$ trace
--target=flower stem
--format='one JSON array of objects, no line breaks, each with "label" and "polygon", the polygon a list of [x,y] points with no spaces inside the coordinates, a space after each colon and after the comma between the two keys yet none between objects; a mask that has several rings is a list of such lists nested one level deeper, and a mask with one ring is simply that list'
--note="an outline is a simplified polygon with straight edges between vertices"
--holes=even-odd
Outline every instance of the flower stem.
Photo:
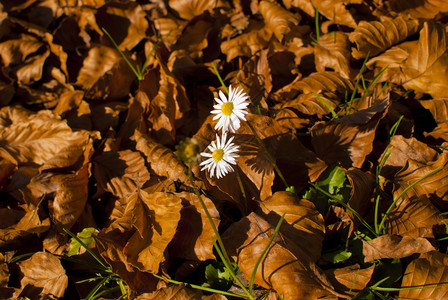
[{"label": "flower stem", "polygon": [[262,148],[265,153],[267,157],[270,162],[285,186],[285,187],[287,190],[290,186],[288,184],[281,171],[278,167],[275,161],[269,152],[266,146],[263,141],[258,134],[255,129],[250,122],[251,121],[246,121],[246,123],[249,127],[255,136],[258,142]]},{"label": "flower stem", "polygon": [[215,247],[225,266],[226,266],[232,277],[245,293],[249,299],[254,299],[249,291],[245,287],[238,278],[235,273],[232,267],[231,261],[226,251],[220,235],[206,206],[196,185],[193,180],[191,165],[189,163],[188,170],[188,177],[190,183],[193,188],[194,192],[198,199],[214,232],[216,239],[212,238]]},{"label": "flower stem", "polygon": [[237,180],[241,191],[243,196],[244,202],[244,214],[246,215],[248,212],[248,203],[247,198],[244,187],[241,176],[237,168],[235,168],[235,171],[237,176]]}]

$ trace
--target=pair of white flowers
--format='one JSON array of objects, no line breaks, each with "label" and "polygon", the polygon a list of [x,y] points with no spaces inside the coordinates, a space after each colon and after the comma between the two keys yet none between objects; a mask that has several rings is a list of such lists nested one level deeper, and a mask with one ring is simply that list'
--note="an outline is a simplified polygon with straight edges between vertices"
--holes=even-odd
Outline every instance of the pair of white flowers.
[{"label": "pair of white flowers", "polygon": [[236,165],[237,161],[239,146],[234,145],[233,142],[234,137],[230,137],[227,141],[227,132],[229,131],[233,133],[241,127],[240,119],[246,121],[245,116],[247,112],[246,110],[249,104],[248,96],[240,89],[233,89],[230,85],[228,98],[221,90],[219,93],[219,98],[215,98],[216,103],[211,113],[216,115],[212,120],[219,120],[215,127],[215,130],[222,130],[222,136],[216,135],[216,140],[211,143],[208,148],[211,153],[203,152],[202,151],[201,156],[208,158],[199,165],[204,167],[202,167],[201,171],[208,170],[210,174],[210,177],[216,176],[218,179],[233,171],[232,165]]}]

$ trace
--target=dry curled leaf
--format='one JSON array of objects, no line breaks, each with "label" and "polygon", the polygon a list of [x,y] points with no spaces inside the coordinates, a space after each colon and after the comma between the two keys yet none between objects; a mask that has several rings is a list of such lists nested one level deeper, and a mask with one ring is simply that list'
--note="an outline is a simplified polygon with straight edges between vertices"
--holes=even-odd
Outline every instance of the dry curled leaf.
[{"label": "dry curled leaf", "polygon": [[356,43],[358,49],[352,48],[352,54],[355,59],[365,58],[368,54],[371,58],[388,49],[392,46],[404,40],[408,37],[416,33],[419,29],[419,24],[418,20],[405,20],[400,16],[394,19],[383,21],[384,22],[377,21],[369,22],[361,21],[354,31],[349,35],[350,41]]},{"label": "dry curled leaf", "polygon": [[180,211],[182,207],[180,199],[174,195],[162,192],[149,194],[142,190],[139,190],[125,199],[126,203],[126,207],[122,216],[116,220],[108,227],[103,229],[95,238],[101,255],[109,261],[123,263],[128,272],[132,272],[134,267],[141,271],[159,273],[160,264],[165,260],[165,250],[167,246],[172,239],[176,231],[180,217]]},{"label": "dry curled leaf", "polygon": [[[422,196],[418,197],[414,196],[411,197],[403,196],[396,204],[386,219],[385,226],[387,233],[394,234],[410,237],[433,237],[432,229],[434,225],[442,224],[443,220],[441,213],[429,200],[426,196]],[[422,234],[422,230],[428,232],[427,234]]]},{"label": "dry curled leaf", "polygon": [[179,16],[184,19],[189,20],[193,19],[194,17],[203,14],[206,10],[211,11],[216,8],[225,6],[227,5],[220,1],[213,1],[211,2],[207,0],[194,0],[190,1],[180,0],[169,0],[168,5],[173,9],[174,9]]},{"label": "dry curled leaf", "polygon": [[328,68],[332,69],[343,77],[348,79],[352,78],[352,73],[350,66],[350,61],[349,40],[347,34],[339,31],[335,31],[321,36],[314,49],[314,55],[317,72],[324,72]]},{"label": "dry curled leaf", "polygon": [[189,184],[188,175],[188,171],[185,165],[181,163],[173,152],[169,149],[158,143],[136,129],[134,136],[137,143],[136,145],[136,149],[144,154],[148,163],[149,163],[151,168],[157,175],[165,177],[173,181],[180,181],[186,184]]},{"label": "dry curled leaf", "polygon": [[435,99],[427,100],[420,101],[420,104],[424,107],[430,111],[434,118],[434,119],[438,124],[447,122],[448,120],[448,98],[439,98]]},{"label": "dry curled leaf", "polygon": [[375,76],[379,76],[378,81],[383,82],[388,81],[399,84],[403,84],[407,79],[403,71],[403,66],[409,56],[409,54],[417,45],[417,41],[407,41],[390,48],[375,57],[371,58],[367,63],[367,67],[371,68],[375,68]]},{"label": "dry curled leaf", "polygon": [[328,164],[333,164],[338,163],[347,168],[352,167],[361,168],[366,157],[372,150],[372,142],[375,136],[375,131],[380,120],[386,112],[388,107],[388,101],[384,100],[367,109],[359,111],[351,115],[349,115],[337,120],[324,123],[318,123],[312,127],[311,131],[312,137],[312,142],[318,156]]},{"label": "dry curled leaf", "polygon": [[173,300],[194,300],[198,299],[205,300],[223,300],[227,299],[225,296],[216,294],[209,296],[205,296],[200,290],[186,287],[182,284],[177,285],[172,285],[168,287],[162,288],[154,292],[150,293],[146,293],[138,296],[135,300],[156,300],[160,299]]},{"label": "dry curled leaf", "polygon": [[282,40],[284,36],[290,32],[292,26],[298,25],[300,19],[300,15],[291,13],[291,12],[285,9],[275,2],[271,2],[264,0],[259,2],[259,10],[263,17],[267,27],[274,33],[278,40]]},{"label": "dry curled leaf", "polygon": [[421,163],[417,161],[409,159],[406,165],[395,175],[394,180],[398,187],[394,193],[394,197],[398,197],[406,188],[407,190],[406,196],[410,197],[415,196],[419,197],[423,196],[432,197],[437,197],[445,201],[447,200],[448,190],[447,182],[448,180],[448,170],[446,167],[448,160],[448,152],[445,151],[436,158],[438,159],[425,163]]},{"label": "dry curled leaf", "polygon": [[[352,4],[360,3],[363,1],[361,0],[308,0],[306,1],[311,2],[312,6],[318,9],[320,13],[330,20],[332,21],[328,23],[340,24],[355,28],[357,24],[353,16],[350,11],[345,5]],[[330,24],[323,24],[323,31],[327,33],[326,27]],[[312,14],[314,17],[314,9]]]},{"label": "dry curled leaf", "polygon": [[19,263],[20,268],[24,276],[21,281],[22,288],[21,295],[35,298],[34,297],[40,294],[43,298],[54,296],[59,298],[63,297],[68,284],[68,277],[58,258],[49,253],[41,252],[37,252],[31,256],[31,258]]},{"label": "dry curled leaf", "polygon": [[415,237],[417,238],[395,235],[384,235],[369,241],[363,241],[363,255],[365,256],[364,261],[368,262],[379,259],[388,258],[401,258],[409,256],[416,253],[426,253],[435,250],[434,246],[425,238]]},{"label": "dry curled leaf", "polygon": [[341,103],[346,92],[353,89],[352,83],[347,79],[335,72],[318,72],[312,74],[305,78],[301,79],[298,76],[295,81],[277,91],[275,97],[283,102],[281,107],[292,107],[297,109],[302,113],[311,115],[316,114],[326,114],[330,113],[329,105],[333,110]]},{"label": "dry curled leaf", "polygon": [[[350,199],[348,205],[361,215],[367,210],[369,203],[366,199],[370,199],[373,194],[374,189],[375,185],[375,176],[368,172],[364,172],[357,168],[351,168],[346,171],[346,176],[349,181],[351,185]],[[346,211],[351,216],[352,220],[357,221],[350,211]]]},{"label": "dry curled leaf", "polygon": [[181,120],[190,109],[190,102],[188,98],[184,87],[181,83],[171,72],[164,61],[156,54],[155,66],[147,72],[144,78],[140,83],[140,88],[151,100],[149,104],[149,115],[147,120],[151,129],[152,134],[159,143],[164,144],[173,144],[177,127],[181,125]]},{"label": "dry curled leaf", "polygon": [[[51,111],[46,110],[42,110],[36,113],[32,113],[22,108],[13,108],[5,107],[0,112],[2,120],[0,126],[0,156],[18,164],[35,163],[39,165],[51,162],[54,168],[61,168],[70,166],[76,162],[83,153],[83,147],[78,145],[85,145],[89,139],[89,135],[85,132],[81,131],[73,131],[67,124]],[[58,156],[57,162],[52,160]],[[64,157],[59,154],[62,152]],[[77,150],[73,151],[75,147]]]},{"label": "dry curled leaf", "polygon": [[320,269],[316,266],[314,262],[304,251],[297,247],[288,239],[280,231],[272,244],[268,247],[269,243],[273,233],[273,227],[261,217],[254,213],[252,213],[235,223],[224,233],[223,238],[226,248],[232,255],[236,255],[238,266],[245,275],[246,278],[250,278],[255,266],[256,261],[260,256],[265,248],[269,248],[266,254],[257,270],[254,283],[262,286],[266,288],[272,288],[286,300],[293,299],[316,299],[324,296],[330,299],[337,299],[334,292],[331,284]]},{"label": "dry curled leaf", "polygon": [[221,50],[226,56],[227,63],[236,57],[241,56],[250,57],[259,51],[266,48],[272,35],[271,31],[265,28],[256,28],[234,38],[227,41],[223,41],[221,44]]},{"label": "dry curled leaf", "polygon": [[404,86],[409,89],[413,89],[416,91],[429,94],[435,98],[448,96],[448,93],[445,84],[448,79],[446,68],[448,61],[448,46],[447,33],[443,25],[430,21],[425,23],[423,28],[420,32],[420,36],[418,44],[409,55],[405,65],[404,72],[408,79]]},{"label": "dry curled leaf", "polygon": [[342,268],[327,270],[325,273],[332,283],[337,291],[342,293],[342,292],[350,294],[351,296],[355,296],[367,286],[371,279],[375,268],[375,264],[369,267],[361,270],[360,265],[356,264]]},{"label": "dry curled leaf", "polygon": [[88,196],[88,182],[90,174],[90,165],[84,165],[79,171],[72,175],[69,175],[63,179],[56,191],[54,200],[52,204],[52,216],[56,224],[68,229],[70,229],[84,211]]},{"label": "dry curled leaf", "polygon": [[405,1],[395,0],[391,0],[388,4],[391,10],[395,11],[403,15],[408,15],[414,18],[431,19],[435,17],[439,13],[448,11],[448,2],[441,0],[411,0]]},{"label": "dry curled leaf", "polygon": [[322,243],[324,236],[324,220],[322,216],[317,210],[313,203],[305,199],[299,199],[293,194],[289,192],[276,192],[270,197],[264,200],[261,204],[262,211],[265,215],[265,218],[274,228],[284,213],[285,215],[281,232],[285,236],[291,240],[296,242],[298,247],[300,247],[312,261],[317,261],[321,254]]},{"label": "dry curled leaf", "polygon": [[120,198],[124,198],[133,193],[142,186],[149,180],[149,173],[145,165],[144,160],[140,153],[129,150],[118,151],[120,152],[110,151],[105,152],[93,159],[93,163],[94,167],[93,172],[95,177],[102,189],[111,193]]},{"label": "dry curled leaf", "polygon": [[[169,246],[170,252],[174,256],[186,259],[199,260],[203,261],[209,259],[215,259],[213,252],[213,238],[215,235],[207,216],[199,200],[195,194],[184,192],[176,194],[182,201],[181,218],[175,235]],[[214,204],[209,198],[202,196],[201,198],[205,205],[216,228],[218,228],[220,221],[219,213]]]},{"label": "dry curled leaf", "polygon": [[404,167],[406,166],[408,160],[411,159],[422,164],[426,164],[432,161],[436,160],[438,155],[436,151],[424,143],[421,142],[414,138],[407,139],[401,135],[395,135],[391,140],[392,151],[389,156],[382,170],[381,175],[387,178],[393,178],[394,175]]},{"label": "dry curled leaf", "polygon": [[105,46],[100,45],[93,47],[89,50],[88,55],[83,61],[83,65],[78,75],[76,84],[82,87],[87,89],[92,87],[107,71],[111,70],[114,66],[121,58],[117,50]]},{"label": "dry curled leaf", "polygon": [[419,258],[411,262],[405,270],[401,286],[404,289],[400,290],[398,299],[445,299],[448,295],[448,286],[442,283],[448,282],[447,268],[448,264],[448,255],[436,251],[432,251],[427,253],[421,254]]},{"label": "dry curled leaf", "polygon": [[105,28],[117,44],[120,50],[131,49],[139,43],[143,39],[146,37],[146,31],[148,28],[148,23],[145,17],[146,13],[138,3],[134,2],[128,2],[124,3],[116,2],[109,2],[98,10],[96,14],[96,19],[99,26]]},{"label": "dry curled leaf", "polygon": [[0,215],[3,221],[0,231],[0,246],[4,246],[9,244],[13,244],[23,238],[27,238],[34,234],[39,234],[48,231],[50,227],[50,219],[39,209],[31,205],[27,206],[23,206],[23,211],[4,209],[0,211]]}]

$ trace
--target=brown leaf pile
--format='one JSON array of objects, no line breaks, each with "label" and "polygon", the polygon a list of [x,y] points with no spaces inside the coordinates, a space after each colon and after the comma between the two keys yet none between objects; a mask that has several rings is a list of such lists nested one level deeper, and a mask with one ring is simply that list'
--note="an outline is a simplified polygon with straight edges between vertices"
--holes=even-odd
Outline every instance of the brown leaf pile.
[{"label": "brown leaf pile", "polygon": [[[356,0],[210,1],[206,0],[126,1],[6,0],[0,4],[0,238],[0,298],[63,298],[65,294],[84,299],[94,286],[75,284],[81,275],[77,265],[62,262],[71,242],[64,229],[77,233],[88,227],[96,228],[94,250],[129,287],[136,299],[224,299],[224,295],[206,295],[189,287],[168,285],[153,274],[187,282],[206,282],[200,272],[207,263],[218,258],[213,248],[214,231],[193,189],[200,188],[203,201],[229,252],[248,281],[261,254],[267,250],[255,274],[255,285],[285,299],[339,299],[372,292],[369,288],[382,278],[378,266],[387,261],[399,261],[403,272],[387,287],[408,288],[389,294],[400,299],[443,299],[447,297],[446,216],[448,196],[448,1],[439,0]],[[215,139],[216,130],[210,112],[221,86],[212,67],[216,65],[225,83],[242,87],[252,100],[247,119],[262,140],[262,147],[246,122],[233,136],[240,149],[236,170],[219,180],[199,169],[200,160],[194,157],[190,181],[188,166],[178,158],[188,152],[179,145],[189,137],[202,152]],[[394,199],[398,199],[385,218],[383,235],[362,237],[367,232],[354,213],[344,206],[331,205],[323,212],[317,204],[300,197],[323,173],[337,166],[345,173],[348,193],[343,201],[373,227],[375,211],[382,217]],[[354,255],[341,263],[325,260],[335,243]],[[287,192],[270,159],[273,159],[297,195]],[[285,221],[271,244],[274,229],[283,214]],[[390,139],[391,128],[402,117],[395,135]],[[361,240],[357,253],[351,242]],[[133,73],[143,69],[141,80]]]}]

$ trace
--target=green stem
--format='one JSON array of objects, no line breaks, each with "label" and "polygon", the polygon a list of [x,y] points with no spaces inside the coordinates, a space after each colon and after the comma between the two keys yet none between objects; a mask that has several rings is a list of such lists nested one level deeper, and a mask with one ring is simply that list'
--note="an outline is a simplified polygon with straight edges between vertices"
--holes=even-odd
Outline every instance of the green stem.
[{"label": "green stem", "polygon": [[225,256],[224,258],[223,252],[214,239],[212,238],[213,243],[218,255],[228,271],[229,271],[231,276],[242,290],[245,292],[247,298],[248,298],[252,300],[253,298],[251,294],[245,287],[236,275],[233,269],[233,267],[230,261],[226,261]]},{"label": "green stem", "polygon": [[324,99],[319,95],[313,92],[311,93],[326,106],[330,111],[333,117],[333,119],[337,119],[339,118],[338,115],[325,99]]},{"label": "green stem", "polygon": [[214,70],[221,84],[224,88],[226,92],[227,96],[229,93],[229,92],[219,73],[215,64],[213,63],[212,62],[212,67]]},{"label": "green stem", "polygon": [[269,249],[280,229],[281,225],[284,220],[285,214],[287,213],[284,213],[277,224],[273,234],[270,239],[267,245],[257,260],[253,270],[249,284],[249,290],[250,294],[252,294],[252,290],[257,270],[260,264],[266,253]]},{"label": "green stem", "polygon": [[432,171],[410,185],[403,190],[400,194],[393,202],[389,207],[385,214],[384,215],[381,222],[379,226],[379,231],[384,231],[384,225],[386,220],[388,216],[392,210],[396,205],[396,204],[409,190],[419,183],[425,179],[442,170],[443,166]]},{"label": "green stem", "polygon": [[361,68],[357,79],[355,83],[354,89],[350,98],[348,110],[347,109],[346,114],[349,114],[352,107],[358,87],[360,79],[361,81],[362,73],[363,73],[366,66],[367,61],[369,56],[369,53],[368,53],[365,59]]},{"label": "green stem", "polygon": [[368,230],[376,236],[378,235],[376,233],[373,229],[355,210],[342,201],[341,201],[329,193],[322,189],[317,185],[313,183],[310,183],[314,188],[331,199],[329,200],[342,206],[348,210],[352,212],[352,213]]},{"label": "green stem", "polygon": [[193,180],[191,165],[191,163],[188,167],[188,173],[189,181],[203,209],[212,228],[214,232],[218,245],[214,242],[215,248],[222,257],[223,262],[228,268],[231,275],[234,279],[246,293],[251,300],[252,297],[245,287],[239,280],[236,276],[233,269],[231,265],[231,261],[226,251],[220,235],[206,206],[196,185]]},{"label": "green stem", "polygon": [[317,7],[315,5],[314,9],[315,7],[315,21],[316,35],[316,39],[318,43],[320,39],[319,20],[319,11]]},{"label": "green stem", "polygon": [[113,287],[106,290],[102,291],[94,296],[92,299],[97,299],[102,296],[105,295],[109,294],[116,291],[120,290],[120,287],[118,286],[114,287]]},{"label": "green stem", "polygon": [[86,298],[84,299],[89,300],[95,299],[95,295],[101,288],[103,286],[111,279],[109,277],[105,277],[94,287],[86,297]]},{"label": "green stem", "polygon": [[374,216],[374,225],[375,231],[378,235],[379,234],[379,230],[378,221],[377,217],[379,213],[379,203],[380,195],[378,194],[375,199]]},{"label": "green stem", "polygon": [[182,284],[186,286],[187,287],[191,287],[196,289],[203,290],[208,292],[217,293],[230,296],[241,298],[247,298],[246,295],[238,294],[233,293],[214,289],[201,286],[193,284],[182,282],[166,278],[162,276],[155,274],[151,274],[155,277],[162,280],[175,284]]},{"label": "green stem", "polygon": [[71,232],[68,230],[64,228],[63,227],[64,232],[71,236],[74,239],[83,246],[88,253],[103,267],[104,267],[105,271],[111,272],[110,271],[110,267],[106,266],[101,260],[92,250],[87,247],[84,242]]},{"label": "green stem", "polygon": [[[191,164],[188,169],[188,173],[190,184],[192,185],[194,192],[198,198],[200,203],[213,230],[219,245],[221,247],[224,249],[224,245],[222,241],[219,233],[208,210],[204,202],[198,189],[193,180],[192,175]],[[230,260],[226,252],[224,251],[225,255],[224,255],[227,261],[231,261]]]},{"label": "green stem", "polygon": [[287,182],[282,173],[278,167],[275,161],[269,152],[266,146],[263,141],[258,134],[255,129],[250,122],[251,121],[246,121],[246,123],[249,127],[255,136],[258,142],[262,148],[266,155],[268,159],[277,173],[280,178],[285,186],[285,188],[289,188],[289,186]]},{"label": "green stem", "polygon": [[248,202],[245,191],[241,176],[237,168],[235,170],[237,176],[237,180],[241,191],[243,196],[244,202],[244,214],[247,214],[248,212]]},{"label": "green stem", "polygon": [[141,74],[139,73],[128,59],[125,54],[121,51],[116,43],[112,37],[107,31],[105,28],[102,28],[102,30],[109,38],[112,42],[114,46],[126,62],[129,66],[138,79],[139,81],[143,79]]}]

